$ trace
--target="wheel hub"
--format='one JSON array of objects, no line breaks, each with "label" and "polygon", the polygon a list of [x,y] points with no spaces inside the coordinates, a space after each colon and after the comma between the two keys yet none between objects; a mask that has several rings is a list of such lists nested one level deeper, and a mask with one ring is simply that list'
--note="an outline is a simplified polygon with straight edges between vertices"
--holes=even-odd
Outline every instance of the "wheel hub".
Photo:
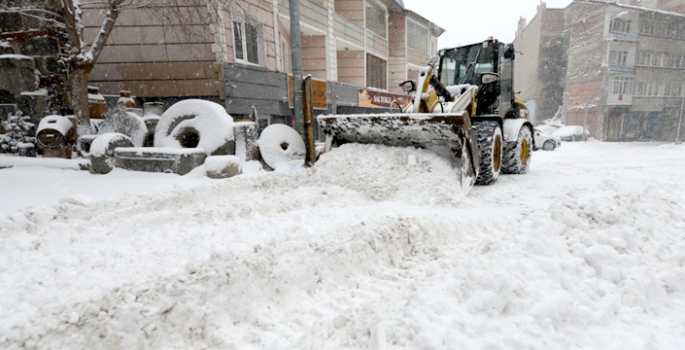
[{"label": "wheel hub", "polygon": [[495,137],[494,145],[493,146],[494,148],[492,153],[493,155],[493,167],[495,171],[495,172],[499,172],[500,170],[502,155],[502,141],[500,137]]},{"label": "wheel hub", "polygon": [[525,164],[527,161],[530,155],[529,143],[527,139],[522,140],[520,157],[521,163]]}]

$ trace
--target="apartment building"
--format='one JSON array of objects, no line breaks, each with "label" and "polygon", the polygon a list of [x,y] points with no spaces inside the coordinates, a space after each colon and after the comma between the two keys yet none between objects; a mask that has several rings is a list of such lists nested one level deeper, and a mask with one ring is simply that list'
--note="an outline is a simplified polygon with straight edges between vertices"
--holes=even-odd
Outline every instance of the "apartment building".
[{"label": "apartment building", "polygon": [[685,70],[685,15],[627,5],[589,0],[576,0],[566,8],[566,25],[570,33],[569,42],[566,88],[564,103],[565,120],[567,124],[582,125],[586,123],[591,134],[596,138],[609,141],[648,140],[674,141],[684,96]]},{"label": "apartment building", "polygon": [[618,0],[617,3],[627,5],[637,6],[646,8],[662,10],[664,11],[685,14],[685,0]]},{"label": "apartment building", "polygon": [[[164,101],[170,103],[181,98],[197,97],[216,101],[226,106],[227,111],[234,116],[246,115],[254,105],[263,122],[290,122],[289,75],[292,71],[290,33],[289,2],[282,0],[265,0],[217,1],[211,0],[204,4],[200,3],[173,10],[184,19],[174,21],[171,15],[159,9],[126,11],[121,14],[104,51],[90,76],[90,84],[98,86],[102,94],[115,94],[120,90],[129,90],[142,101]],[[401,0],[299,0],[304,75],[310,74],[318,83],[315,92],[324,101],[317,105],[317,113],[343,113],[357,110],[362,107],[391,107],[383,104],[374,105],[368,96],[400,94],[399,83],[410,78],[416,78],[419,68],[425,65],[437,51],[437,38],[445,31],[427,19],[405,8]],[[87,32],[94,34],[101,23],[101,13],[94,9],[87,10],[84,19]]]},{"label": "apartment building", "polygon": [[526,103],[531,113],[531,122],[536,123],[554,117],[558,110],[563,104],[563,98],[565,89],[568,40],[567,32],[564,26],[564,9],[547,9],[545,2],[538,5],[536,15],[527,23],[523,17],[519,21],[514,46],[517,52],[515,63],[515,88],[520,99]]}]

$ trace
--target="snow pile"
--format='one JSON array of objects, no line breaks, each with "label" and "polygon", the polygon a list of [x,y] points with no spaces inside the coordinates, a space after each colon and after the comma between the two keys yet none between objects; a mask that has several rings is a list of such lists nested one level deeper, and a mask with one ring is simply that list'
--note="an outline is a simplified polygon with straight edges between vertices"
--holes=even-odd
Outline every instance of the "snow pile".
[{"label": "snow pile", "polygon": [[161,117],[155,129],[155,147],[168,147],[179,148],[183,147],[178,139],[180,135],[186,129],[194,129],[199,135],[199,141],[198,148],[203,148],[207,151],[208,155],[212,154],[218,149],[234,139],[233,130],[233,119],[225,110],[221,105],[210,101],[194,99],[189,99],[178,102],[165,111]]},{"label": "snow pile", "polygon": [[134,113],[129,111],[122,107],[118,107],[107,115],[104,121],[97,126],[98,135],[109,133],[118,133],[123,134],[129,137],[135,147],[142,147],[148,130],[144,120],[141,117]]},{"label": "snow pile", "polygon": [[207,157],[204,163],[204,167],[206,172],[214,172],[218,173],[230,166],[233,166],[241,170],[242,170],[243,161],[239,157],[235,156],[214,156],[210,157]]},{"label": "snow pile", "polygon": [[[570,145],[556,152],[537,152],[535,165],[526,176],[502,176],[494,186],[475,187],[468,198],[462,198],[456,175],[448,161],[424,150],[348,144],[324,154],[314,168],[231,179],[167,191],[156,196],[127,196],[98,202],[81,196],[68,197],[56,206],[30,208],[0,217],[0,321],[0,348],[96,348],[119,349],[221,348],[374,349],[404,348],[475,349],[548,349],[552,348],[679,349],[685,340],[682,316],[685,308],[685,190],[678,175],[685,170],[685,157],[680,148],[583,143]],[[654,178],[643,170],[659,167],[662,177]]]},{"label": "snow pile", "polygon": [[99,135],[95,138],[91,144],[90,149],[90,155],[94,157],[103,157],[101,156],[113,157],[114,148],[110,149],[113,144],[118,141],[128,141],[132,144],[134,144],[132,140],[127,136],[123,134],[114,132],[107,132]]}]

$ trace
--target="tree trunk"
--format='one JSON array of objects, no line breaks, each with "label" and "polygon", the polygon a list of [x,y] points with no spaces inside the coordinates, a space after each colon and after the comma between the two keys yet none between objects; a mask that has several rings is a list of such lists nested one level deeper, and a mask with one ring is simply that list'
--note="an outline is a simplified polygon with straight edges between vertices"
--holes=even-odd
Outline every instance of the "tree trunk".
[{"label": "tree trunk", "polygon": [[71,80],[72,100],[71,102],[74,114],[76,118],[77,126],[77,137],[92,134],[90,122],[88,98],[88,69],[74,69],[71,73]]}]

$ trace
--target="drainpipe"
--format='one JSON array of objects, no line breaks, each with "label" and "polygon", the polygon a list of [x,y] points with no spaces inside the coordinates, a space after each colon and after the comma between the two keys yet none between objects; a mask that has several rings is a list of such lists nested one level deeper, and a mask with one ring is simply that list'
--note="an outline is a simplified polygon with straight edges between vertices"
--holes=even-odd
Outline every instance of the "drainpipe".
[{"label": "drainpipe", "polygon": [[295,128],[304,138],[304,122],[303,105],[302,92],[303,80],[302,57],[302,49],[300,29],[300,19],[299,0],[289,0],[290,10],[290,28],[292,60],[293,80],[294,106],[293,116],[295,119]]}]

